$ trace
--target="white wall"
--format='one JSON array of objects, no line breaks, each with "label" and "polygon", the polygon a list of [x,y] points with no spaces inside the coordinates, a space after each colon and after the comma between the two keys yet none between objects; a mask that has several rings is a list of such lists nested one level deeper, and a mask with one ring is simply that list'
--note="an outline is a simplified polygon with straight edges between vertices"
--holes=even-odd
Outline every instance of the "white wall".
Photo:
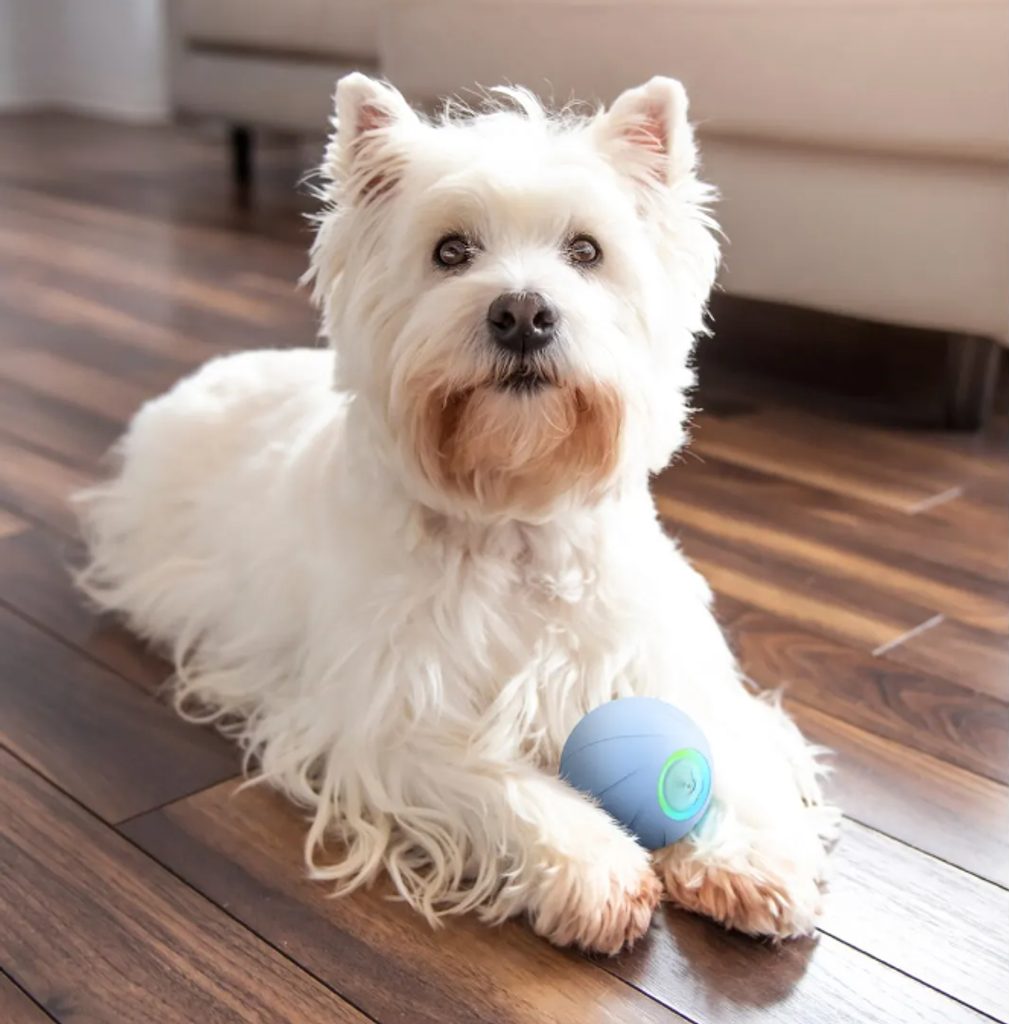
[{"label": "white wall", "polygon": [[168,34],[164,0],[0,0],[0,108],[60,107],[137,120],[161,120],[168,113]]},{"label": "white wall", "polygon": [[51,66],[43,45],[47,34],[47,27],[58,25],[61,0],[0,0],[0,108],[19,108],[41,105],[52,101]]}]

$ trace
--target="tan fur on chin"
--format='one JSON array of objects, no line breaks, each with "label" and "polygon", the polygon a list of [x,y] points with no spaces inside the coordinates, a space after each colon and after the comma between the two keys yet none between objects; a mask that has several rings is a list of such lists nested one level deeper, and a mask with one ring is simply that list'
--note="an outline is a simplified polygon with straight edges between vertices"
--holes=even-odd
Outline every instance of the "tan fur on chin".
[{"label": "tan fur on chin", "polygon": [[623,409],[615,389],[600,385],[551,384],[531,393],[518,393],[486,384],[474,388],[432,389],[421,400],[413,438],[420,463],[429,481],[455,495],[471,499],[484,510],[535,513],[547,507],[557,496],[575,490],[588,502],[598,497],[617,465]]}]

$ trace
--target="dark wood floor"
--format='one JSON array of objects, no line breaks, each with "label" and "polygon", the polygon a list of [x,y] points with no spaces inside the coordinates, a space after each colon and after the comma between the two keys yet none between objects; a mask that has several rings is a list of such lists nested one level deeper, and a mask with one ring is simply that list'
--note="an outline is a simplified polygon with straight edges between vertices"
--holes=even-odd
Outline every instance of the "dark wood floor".
[{"label": "dark wood floor", "polygon": [[302,874],[300,816],[267,792],[236,793],[237,757],[223,738],[180,722],[155,696],[167,669],[112,623],[94,621],[71,592],[63,565],[75,550],[66,494],[97,475],[101,454],[138,404],[214,353],[250,346],[312,343],[314,318],[295,286],[308,237],[292,187],[301,156],[281,147],[267,152],[256,202],[244,212],[229,203],[223,145],[190,132],[125,128],[52,116],[0,118],[0,821],[0,1021],[165,1024],[204,1022],[524,1022],[887,1022],[1009,1020],[1009,723],[1007,466],[1004,421],[981,438],[898,432],[787,405],[763,388],[706,389],[694,450],[656,484],[662,515],[709,578],[748,675],[760,686],[787,685],[788,703],[809,735],[837,751],[833,788],[849,819],[836,855],[829,908],[817,938],[775,949],[674,910],[660,913],[649,936],[629,956],[597,961],[552,949],[515,922],[493,931],[463,919],[434,933],[380,890],[335,902]]}]

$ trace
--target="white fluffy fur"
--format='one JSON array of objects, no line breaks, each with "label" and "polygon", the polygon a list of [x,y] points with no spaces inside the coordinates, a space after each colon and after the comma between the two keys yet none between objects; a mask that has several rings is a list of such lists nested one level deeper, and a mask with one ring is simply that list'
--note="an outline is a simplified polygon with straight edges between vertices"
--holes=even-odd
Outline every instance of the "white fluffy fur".
[{"label": "white fluffy fur", "polygon": [[[511,90],[481,116],[455,112],[426,123],[387,85],[353,74],[337,88],[338,127],[324,163],[326,205],[312,252],[312,276],[331,350],[260,351],[216,359],[140,410],[121,443],[119,475],[81,497],[92,560],[80,579],[89,595],[175,655],[179,708],[218,721],[240,740],[257,775],[312,812],[306,853],[313,872],[345,892],[387,871],[402,896],[427,916],[475,909],[491,921],[522,912],[552,940],[612,952],[644,931],[658,895],[657,873],[674,899],[752,932],[783,936],[811,930],[833,812],[820,806],[816,759],[780,708],[748,694],[710,609],[710,590],[658,524],[647,481],[684,442],[690,353],[718,261],[680,86],[663,78],[624,94],[607,113],[547,115],[527,93]],[[516,461],[557,427],[544,394],[504,392],[491,383],[503,367],[483,329],[487,306],[503,290],[545,292],[562,311],[562,335],[540,361],[558,383],[615,396],[621,413],[608,461],[589,445],[589,467],[540,478],[537,490],[507,488],[511,468],[488,463],[470,487],[448,486],[432,468],[443,455],[423,432],[418,413],[436,390],[478,394]],[[663,696],[696,717],[710,739],[716,764],[715,805],[699,832],[653,860],[603,812],[555,777],[560,747],[579,717],[604,700],[632,694]],[[480,252],[464,273],[446,273],[431,262],[436,241],[453,230],[478,240]],[[581,270],[563,258],[564,241],[578,231],[594,235],[605,253],[600,266]]]}]

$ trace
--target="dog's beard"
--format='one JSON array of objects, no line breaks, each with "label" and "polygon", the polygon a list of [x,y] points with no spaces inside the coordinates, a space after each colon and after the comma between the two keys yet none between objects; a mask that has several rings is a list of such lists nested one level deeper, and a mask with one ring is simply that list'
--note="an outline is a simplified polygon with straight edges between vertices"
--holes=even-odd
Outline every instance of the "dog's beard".
[{"label": "dog's beard", "polygon": [[549,366],[522,364],[499,370],[490,377],[473,383],[415,383],[416,411],[412,440],[422,469],[429,481],[444,491],[472,501],[485,512],[519,515],[542,515],[558,497],[572,493],[585,502],[596,501],[611,478],[618,458],[623,406],[613,386],[564,380]]}]

